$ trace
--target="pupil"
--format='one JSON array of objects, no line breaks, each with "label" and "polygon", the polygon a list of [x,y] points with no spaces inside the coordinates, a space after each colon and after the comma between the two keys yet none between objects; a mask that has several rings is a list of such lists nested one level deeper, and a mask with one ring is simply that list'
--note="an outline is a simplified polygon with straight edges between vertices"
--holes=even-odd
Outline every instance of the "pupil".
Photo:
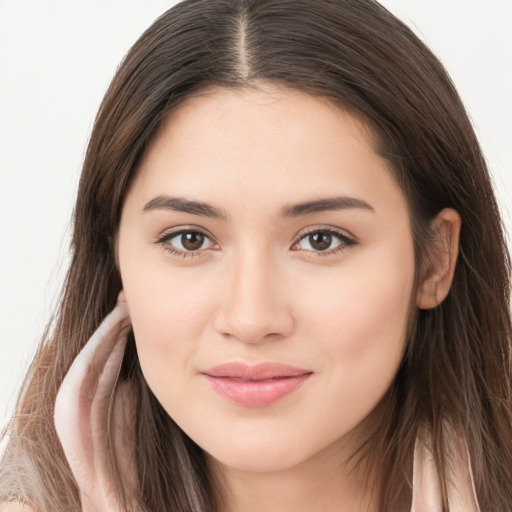
[{"label": "pupil", "polygon": [[198,250],[202,246],[204,239],[204,235],[200,233],[194,232],[187,233],[183,233],[181,237],[181,242],[184,248],[191,251]]},{"label": "pupil", "polygon": [[312,247],[316,249],[321,251],[325,250],[329,248],[332,242],[332,235],[325,233],[316,233],[311,235],[310,236],[310,242]]}]

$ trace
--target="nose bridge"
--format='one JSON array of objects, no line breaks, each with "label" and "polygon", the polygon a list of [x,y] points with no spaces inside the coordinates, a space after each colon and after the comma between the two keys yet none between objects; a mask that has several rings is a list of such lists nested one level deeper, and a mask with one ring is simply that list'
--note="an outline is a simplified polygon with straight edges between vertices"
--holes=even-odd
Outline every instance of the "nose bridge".
[{"label": "nose bridge", "polygon": [[293,327],[293,321],[285,293],[279,284],[282,276],[277,261],[272,255],[259,250],[253,250],[247,248],[235,254],[226,269],[225,281],[222,286],[225,287],[217,320],[217,330],[223,334],[230,335],[246,343],[255,343],[267,338],[273,338],[288,335]]}]

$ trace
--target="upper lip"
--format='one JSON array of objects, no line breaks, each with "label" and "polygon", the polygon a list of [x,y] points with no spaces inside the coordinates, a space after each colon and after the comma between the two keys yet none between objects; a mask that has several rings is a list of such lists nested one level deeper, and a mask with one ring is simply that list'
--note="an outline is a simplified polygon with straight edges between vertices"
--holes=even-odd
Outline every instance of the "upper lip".
[{"label": "upper lip", "polygon": [[201,373],[213,377],[236,378],[250,380],[259,380],[290,377],[313,373],[312,371],[298,368],[275,362],[266,362],[251,365],[241,362],[228,362],[213,367]]}]

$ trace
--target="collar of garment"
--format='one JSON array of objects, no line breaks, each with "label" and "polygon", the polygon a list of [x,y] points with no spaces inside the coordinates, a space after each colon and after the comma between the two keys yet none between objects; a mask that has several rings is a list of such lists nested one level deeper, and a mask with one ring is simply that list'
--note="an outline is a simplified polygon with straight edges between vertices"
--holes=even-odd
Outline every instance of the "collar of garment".
[{"label": "collar of garment", "polygon": [[[431,437],[427,429],[422,429],[416,439],[414,455],[413,476],[413,491],[411,512],[443,512],[442,496],[439,476],[431,450]],[[449,469],[447,487],[447,495],[450,512],[481,512],[478,503],[467,444],[464,440],[457,436],[449,433],[451,457],[452,462]]]}]

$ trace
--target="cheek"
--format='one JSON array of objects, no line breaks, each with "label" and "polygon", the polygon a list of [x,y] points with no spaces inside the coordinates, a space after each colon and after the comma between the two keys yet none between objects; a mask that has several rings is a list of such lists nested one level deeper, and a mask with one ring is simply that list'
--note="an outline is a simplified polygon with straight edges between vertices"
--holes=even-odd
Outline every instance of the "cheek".
[{"label": "cheek", "polygon": [[172,411],[182,410],[186,405],[196,369],[193,364],[198,350],[198,344],[204,324],[203,320],[209,316],[204,303],[192,294],[184,296],[171,288],[164,292],[157,287],[144,294],[142,285],[139,289],[133,287],[127,291],[127,296],[138,355],[143,375],[151,390],[170,415]]},{"label": "cheek", "polygon": [[404,353],[409,309],[414,277],[414,259],[412,247],[405,247],[404,258],[397,258],[396,250],[383,250],[373,254],[371,259],[360,258],[352,265],[348,265],[329,281],[329,286],[321,292],[308,296],[308,303],[304,310],[309,310],[306,340],[316,339],[330,377],[329,392],[325,399],[326,403],[340,403],[340,415],[353,427],[374,408],[389,388],[396,374]]},{"label": "cheek", "polygon": [[159,279],[152,284],[141,275],[136,282],[126,283],[125,290],[134,329],[140,333],[140,339],[152,344],[162,341],[162,348],[168,345],[174,345],[188,339],[188,344],[195,338],[190,335],[201,330],[211,311],[211,302],[207,294],[203,291],[190,284],[182,286],[176,279]]},{"label": "cheek", "polygon": [[395,345],[400,346],[403,342],[413,288],[415,263],[413,243],[406,225],[402,231],[398,231],[393,238],[389,237],[386,243],[381,243],[351,253],[343,265],[333,270],[321,287],[308,285],[309,291],[317,290],[316,294],[307,293],[308,303],[306,310],[312,311],[311,319],[324,333],[327,329],[327,338],[333,340],[333,348],[356,355],[367,350],[377,350],[384,344],[389,348]]},{"label": "cheek", "polygon": [[125,248],[124,257],[121,261],[121,273],[136,342],[138,355],[143,373],[148,383],[157,396],[165,396],[165,389],[172,379],[175,386],[180,384],[179,379],[191,371],[191,361],[195,353],[205,325],[212,314],[212,306],[211,297],[205,292],[208,288],[202,287],[192,269],[173,270],[172,266],[157,248],[155,252],[143,253]]}]

